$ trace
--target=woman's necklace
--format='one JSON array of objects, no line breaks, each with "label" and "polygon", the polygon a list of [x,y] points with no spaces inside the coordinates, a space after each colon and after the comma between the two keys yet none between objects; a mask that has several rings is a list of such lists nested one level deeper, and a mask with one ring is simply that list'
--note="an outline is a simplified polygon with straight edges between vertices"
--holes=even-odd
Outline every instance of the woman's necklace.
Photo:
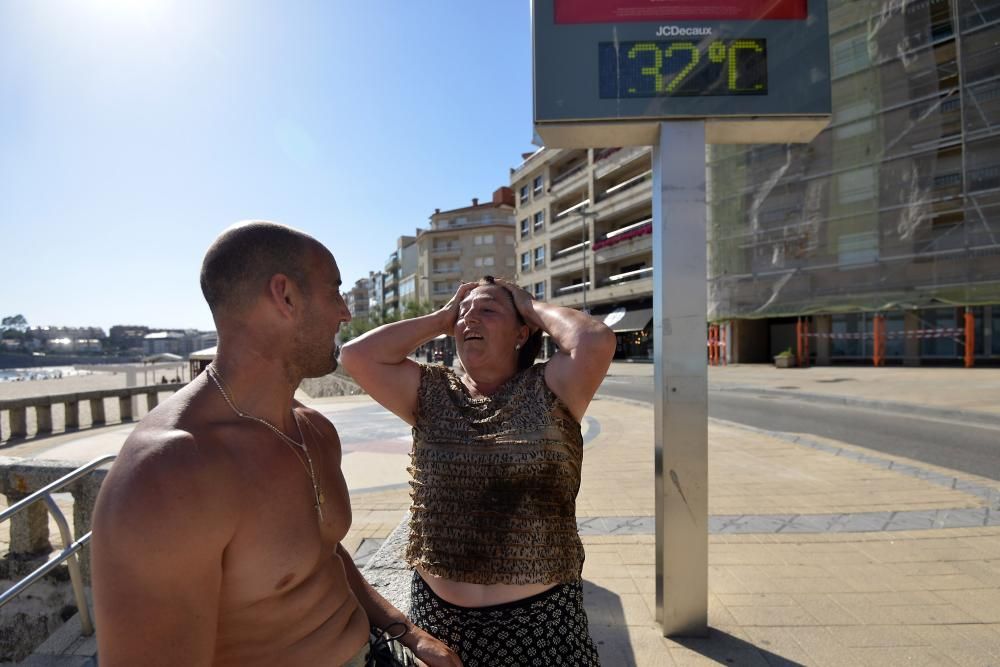
[{"label": "woman's necklace", "polygon": [[[237,416],[260,423],[270,429],[287,445],[293,448],[294,453],[309,475],[314,494],[315,504],[319,519],[323,520],[322,506],[325,501],[325,496],[316,476],[314,467],[299,421],[293,410],[293,417],[302,442],[298,442],[288,436],[276,426],[265,419],[246,413],[239,409],[225,388],[225,383],[215,364],[210,364],[206,369],[207,373],[221,393],[226,402]],[[305,455],[304,461],[299,451]]]}]

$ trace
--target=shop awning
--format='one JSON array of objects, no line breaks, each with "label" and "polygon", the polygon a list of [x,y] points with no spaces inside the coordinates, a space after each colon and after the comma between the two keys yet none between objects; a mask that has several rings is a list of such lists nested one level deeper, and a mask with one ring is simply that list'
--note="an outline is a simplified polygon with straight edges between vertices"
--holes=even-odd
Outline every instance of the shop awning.
[{"label": "shop awning", "polygon": [[653,314],[652,308],[645,308],[629,310],[620,307],[609,313],[602,316],[593,316],[600,320],[616,333],[624,333],[640,331],[644,330],[652,320]]}]

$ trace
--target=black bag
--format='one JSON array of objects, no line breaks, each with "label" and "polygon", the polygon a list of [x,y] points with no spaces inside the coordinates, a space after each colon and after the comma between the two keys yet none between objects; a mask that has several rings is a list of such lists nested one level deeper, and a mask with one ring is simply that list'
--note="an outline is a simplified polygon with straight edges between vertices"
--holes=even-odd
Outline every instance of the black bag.
[{"label": "black bag", "polygon": [[384,630],[375,626],[371,627],[368,656],[365,667],[412,667],[416,664],[412,652],[399,641],[407,632],[406,626],[402,623],[392,623]]}]

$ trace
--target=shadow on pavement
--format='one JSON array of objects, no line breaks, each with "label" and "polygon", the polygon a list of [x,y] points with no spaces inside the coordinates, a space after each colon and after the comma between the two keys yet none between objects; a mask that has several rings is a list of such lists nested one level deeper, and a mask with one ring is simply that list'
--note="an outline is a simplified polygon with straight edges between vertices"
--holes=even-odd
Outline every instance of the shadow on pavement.
[{"label": "shadow on pavement", "polygon": [[729,634],[723,630],[709,627],[709,637],[701,638],[679,638],[674,640],[677,644],[723,665],[735,665],[751,667],[806,667],[801,663],[784,657]]},{"label": "shadow on pavement", "polygon": [[590,633],[597,646],[603,665],[635,665],[636,661],[629,638],[624,610],[619,596],[610,590],[597,585],[585,579],[582,583],[585,610],[587,611]]}]

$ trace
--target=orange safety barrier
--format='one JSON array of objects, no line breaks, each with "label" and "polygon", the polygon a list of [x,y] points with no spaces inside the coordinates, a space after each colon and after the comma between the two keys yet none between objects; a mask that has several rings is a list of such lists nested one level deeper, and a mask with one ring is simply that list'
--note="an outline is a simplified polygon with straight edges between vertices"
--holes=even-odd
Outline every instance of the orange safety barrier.
[{"label": "orange safety barrier", "polygon": [[725,326],[717,324],[710,324],[708,330],[708,338],[707,342],[708,356],[708,362],[710,366],[726,365],[726,343]]},{"label": "orange safety barrier", "polygon": [[804,368],[809,366],[810,347],[809,340],[810,335],[809,330],[809,323],[807,319],[799,318],[796,322],[796,366]]},{"label": "orange safety barrier", "polygon": [[965,368],[974,367],[975,355],[975,317],[971,308],[964,311],[964,327],[945,327],[896,331],[888,331],[885,314],[874,314],[872,332],[836,333],[809,333],[808,320],[798,320],[796,324],[797,348],[796,360],[799,365],[808,364],[809,354],[809,338],[863,340],[872,339],[872,361],[874,366],[884,366],[886,362],[888,340],[909,339],[951,338],[958,344],[963,346],[964,354],[963,358]]},{"label": "orange safety barrier", "polygon": [[886,323],[884,314],[876,314],[873,320],[873,365],[877,367],[885,365],[886,353]]},{"label": "orange safety barrier", "polygon": [[967,307],[964,314],[965,334],[964,361],[965,368],[972,368],[974,365],[975,351],[975,325],[973,311]]},{"label": "orange safety barrier", "polygon": [[721,352],[721,357],[722,365],[725,366],[728,364],[726,350],[727,341],[726,340],[726,333],[727,329],[723,325],[720,329],[721,338],[720,343],[722,349]]}]

